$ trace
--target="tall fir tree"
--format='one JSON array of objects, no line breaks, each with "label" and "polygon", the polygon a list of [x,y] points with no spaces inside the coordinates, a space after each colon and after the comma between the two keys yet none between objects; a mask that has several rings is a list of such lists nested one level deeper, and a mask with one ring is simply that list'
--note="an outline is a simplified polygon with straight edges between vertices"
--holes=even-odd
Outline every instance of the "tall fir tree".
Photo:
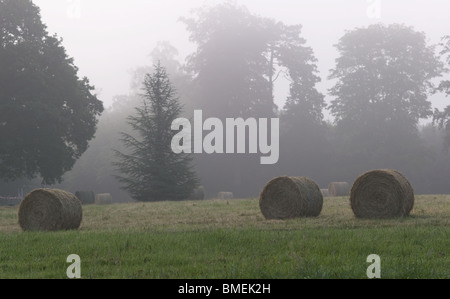
[{"label": "tall fir tree", "polygon": [[132,129],[138,136],[122,132],[122,142],[129,152],[125,153],[116,150],[115,153],[118,159],[114,164],[121,175],[116,176],[124,190],[128,192],[132,198],[138,201],[162,201],[167,200],[174,201],[187,199],[199,184],[198,179],[193,169],[191,156],[186,154],[175,154],[171,147],[172,139],[178,132],[171,130],[172,122],[179,117],[182,111],[182,107],[176,96],[176,92],[169,79],[165,69],[158,63],[153,74],[147,74],[145,78],[141,106],[136,108],[136,114],[128,118],[128,122]]}]

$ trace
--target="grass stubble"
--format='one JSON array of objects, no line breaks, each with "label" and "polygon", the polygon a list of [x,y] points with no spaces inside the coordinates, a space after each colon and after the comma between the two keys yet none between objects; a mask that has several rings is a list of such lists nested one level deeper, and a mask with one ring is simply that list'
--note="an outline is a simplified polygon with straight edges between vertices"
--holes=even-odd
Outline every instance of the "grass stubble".
[{"label": "grass stubble", "polygon": [[247,199],[115,204],[106,206],[92,205],[83,206],[83,221],[78,231],[42,232],[22,232],[17,222],[17,207],[0,207],[0,278],[66,278],[67,256],[71,254],[80,255],[82,278],[91,279],[131,279],[135,278],[152,279],[241,279],[366,278],[367,256],[374,253],[381,257],[381,278],[403,278],[446,279],[450,278],[449,250],[450,246],[450,195],[422,195],[417,197],[410,217],[395,219],[356,219],[352,213],[348,197],[324,198],[323,210],[318,217],[283,220],[265,220],[259,209],[258,198]]}]

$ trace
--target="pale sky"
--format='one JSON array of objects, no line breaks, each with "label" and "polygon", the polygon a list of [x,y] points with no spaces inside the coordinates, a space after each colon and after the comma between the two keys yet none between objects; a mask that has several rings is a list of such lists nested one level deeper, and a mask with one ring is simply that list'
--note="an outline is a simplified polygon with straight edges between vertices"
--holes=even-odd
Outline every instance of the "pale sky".
[{"label": "pale sky", "polygon": [[[218,0],[35,0],[33,2],[40,7],[43,21],[48,27],[49,32],[63,38],[63,45],[80,70],[79,76],[87,76],[99,91],[98,96],[105,103],[105,107],[109,107],[115,95],[128,94],[130,85],[131,71],[136,68],[150,63],[148,55],[158,42],[164,40],[170,41],[180,52],[181,61],[195,49],[188,41],[188,35],[183,24],[178,19],[182,16],[190,16],[191,10],[206,4],[211,5],[223,2]],[[385,24],[403,23],[427,34],[430,44],[437,44],[444,35],[450,35],[450,1],[440,0],[235,0],[239,4],[245,5],[252,13],[278,20],[288,24],[303,24],[303,36],[307,41],[307,45],[313,48],[323,82],[317,86],[325,95],[332,84],[327,78],[337,56],[334,46],[346,31],[380,22]],[[433,104],[440,108],[450,104],[450,98],[444,100],[440,98],[433,100]],[[280,86],[277,103],[283,105],[283,90]]]}]

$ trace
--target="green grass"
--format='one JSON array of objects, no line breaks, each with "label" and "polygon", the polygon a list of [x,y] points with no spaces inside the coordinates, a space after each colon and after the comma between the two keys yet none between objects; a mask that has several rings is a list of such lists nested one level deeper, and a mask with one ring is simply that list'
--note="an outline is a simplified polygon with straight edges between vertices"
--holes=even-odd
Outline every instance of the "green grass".
[{"label": "green grass", "polygon": [[207,278],[212,279],[245,278],[252,279],[275,278],[286,279],[309,278],[367,278],[366,271],[370,264],[365,260],[369,254],[378,254],[381,259],[381,278],[450,278],[450,227],[450,196],[417,196],[412,216],[405,219],[375,220],[362,220],[354,218],[347,198],[325,198],[323,211],[319,217],[281,221],[267,221],[262,216],[256,199],[221,201],[215,200],[197,201],[120,204],[105,206],[83,206],[83,220],[80,230],[65,232],[22,232],[17,223],[17,208],[0,208],[0,278],[67,278],[66,271],[70,264],[66,262],[68,254],[78,254],[81,259],[81,277],[88,279],[104,278],[187,279]]}]

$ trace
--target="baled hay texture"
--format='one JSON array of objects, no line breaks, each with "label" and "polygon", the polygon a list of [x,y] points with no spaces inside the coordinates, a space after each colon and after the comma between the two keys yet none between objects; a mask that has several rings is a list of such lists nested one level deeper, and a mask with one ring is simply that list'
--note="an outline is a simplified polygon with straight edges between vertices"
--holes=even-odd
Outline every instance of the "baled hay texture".
[{"label": "baled hay texture", "polygon": [[408,180],[399,171],[384,169],[370,171],[357,178],[351,190],[350,199],[352,210],[357,218],[392,218],[409,216],[414,204],[414,192],[412,187]]},{"label": "baled hay texture", "polygon": [[333,182],[329,184],[328,191],[330,197],[348,196],[350,192],[350,187],[349,183],[345,182]]},{"label": "baled hay texture", "polygon": [[287,219],[305,217],[316,217],[321,214],[323,203],[323,196],[318,185],[312,180],[306,177],[278,177],[267,183],[260,195],[260,199],[259,203],[261,212],[266,219]]},{"label": "baled hay texture", "polygon": [[320,189],[321,192],[323,197],[329,197],[329,193],[328,189]]},{"label": "baled hay texture", "polygon": [[193,192],[189,198],[191,200],[204,200],[205,198],[205,188],[202,186],[199,187],[193,190]]},{"label": "baled hay texture", "polygon": [[80,201],[74,194],[58,189],[36,189],[27,195],[20,204],[18,213],[19,225],[25,231],[47,231],[70,230],[75,230],[79,228],[82,220],[82,206]]},{"label": "baled hay texture", "polygon": [[92,191],[77,191],[76,193],[75,191],[75,196],[80,200],[83,205],[94,204],[95,202],[95,193]]},{"label": "baled hay texture", "polygon": [[105,205],[112,204],[112,197],[110,193],[104,193],[102,194],[97,194],[95,198],[95,204],[100,205]]},{"label": "baled hay texture", "polygon": [[217,198],[223,200],[232,199],[234,198],[234,194],[231,192],[219,192]]}]

